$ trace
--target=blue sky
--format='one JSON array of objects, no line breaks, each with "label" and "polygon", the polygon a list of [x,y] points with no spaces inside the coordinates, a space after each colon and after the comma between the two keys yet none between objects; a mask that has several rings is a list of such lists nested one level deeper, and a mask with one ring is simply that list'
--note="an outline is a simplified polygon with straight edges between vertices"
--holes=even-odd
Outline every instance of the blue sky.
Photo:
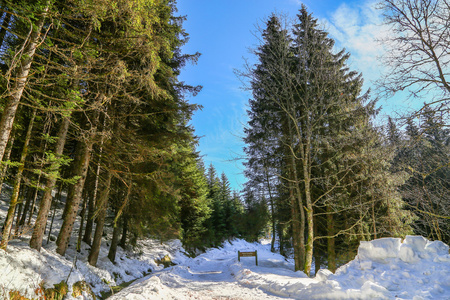
[{"label": "blue sky", "polygon": [[[189,43],[183,48],[183,53],[202,53],[197,65],[189,65],[182,72],[180,79],[192,85],[202,85],[204,90],[195,97],[190,98],[191,102],[202,105],[204,109],[196,112],[191,123],[195,129],[196,135],[201,137],[198,149],[203,157],[206,166],[212,163],[220,174],[225,172],[233,189],[241,190],[246,180],[243,174],[243,129],[247,121],[246,111],[250,92],[242,90],[243,84],[232,70],[238,69],[243,70],[244,59],[255,60],[248,48],[255,48],[258,44],[258,34],[256,28],[258,24],[264,27],[264,20],[273,12],[285,14],[293,19],[301,6],[301,0],[178,0],[178,14],[188,16],[183,26],[190,37]],[[381,66],[378,62],[377,56],[382,54],[382,47],[374,40],[383,36],[387,31],[380,25],[382,20],[379,11],[375,9],[373,0],[350,1],[316,0],[305,0],[303,2],[335,40],[338,49],[346,48],[351,54],[350,68],[363,73],[366,88],[371,87],[373,81],[379,77]],[[404,105],[383,99],[379,104],[384,107],[383,114],[404,110]]]}]

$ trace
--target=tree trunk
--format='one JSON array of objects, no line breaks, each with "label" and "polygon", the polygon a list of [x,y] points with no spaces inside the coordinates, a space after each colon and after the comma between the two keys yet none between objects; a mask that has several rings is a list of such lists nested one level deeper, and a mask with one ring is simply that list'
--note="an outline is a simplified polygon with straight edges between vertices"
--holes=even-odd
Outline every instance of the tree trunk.
[{"label": "tree trunk", "polygon": [[26,200],[25,203],[24,208],[19,221],[17,222],[18,226],[22,226],[24,225],[26,221],[26,217],[29,210],[33,194],[33,188],[29,187],[27,190]]},{"label": "tree trunk", "polygon": [[[296,169],[294,156],[290,153],[291,161],[291,176],[292,182],[290,183],[291,187],[292,196],[291,205],[293,206],[292,210],[293,216],[292,224],[296,227],[292,234],[297,235],[297,243],[296,248],[294,248],[294,257],[295,255],[295,250],[298,252],[296,264],[296,270],[304,270],[305,258],[305,247],[304,240],[305,218],[303,208],[303,202],[299,185],[299,180]],[[294,197],[296,193],[297,197]]]},{"label": "tree trunk", "polygon": [[93,228],[94,218],[95,204],[95,200],[91,195],[88,200],[87,214],[86,223],[86,227],[84,233],[83,239],[82,239],[86,244],[91,245],[91,237]]},{"label": "tree trunk", "polygon": [[[39,190],[38,188],[35,188],[34,191],[31,204],[31,208],[29,212],[27,224],[30,225],[31,223],[32,218],[35,210],[36,202],[38,196]],[[39,186],[41,177],[41,174],[38,174],[37,185],[38,186]]]},{"label": "tree trunk", "polygon": [[18,169],[9,207],[6,219],[2,236],[2,240],[0,246],[1,249],[6,249],[13,222],[14,214],[19,197],[22,175],[25,168],[25,164],[26,158],[28,154],[28,147],[31,136],[32,131],[36,114],[36,109],[34,109],[31,117],[26,135],[24,144],[20,160],[20,165]]},{"label": "tree trunk", "polygon": [[[36,207],[36,203],[39,191],[40,190],[36,187],[33,194],[32,199],[30,212],[29,212],[27,224],[30,225]],[[41,173],[38,174],[37,182],[37,186],[41,185],[40,184],[41,178]],[[41,167],[43,166],[41,163]]]},{"label": "tree trunk", "polygon": [[16,222],[14,234],[16,236],[18,236],[19,232],[19,227],[20,217],[22,213],[23,207],[23,188],[19,193],[19,200],[16,207]]},{"label": "tree trunk", "polygon": [[298,246],[299,258],[300,256],[299,264],[303,267],[305,260],[305,234],[304,236],[305,230],[305,215],[303,207],[303,203],[302,196],[297,176],[295,174],[295,181],[294,185],[297,193],[297,197],[294,201],[296,215],[296,219],[294,219],[298,224],[297,226],[299,242]]},{"label": "tree trunk", "polygon": [[[53,211],[49,229],[47,239],[47,245],[50,241],[50,239],[55,217],[57,208],[58,207],[58,203],[62,203],[62,193],[63,183],[61,182],[59,187],[58,192],[56,196],[55,202],[53,202]],[[45,230],[44,231],[45,233]]]},{"label": "tree trunk", "polygon": [[76,248],[77,252],[81,252],[81,245],[83,233],[83,228],[85,220],[86,211],[87,207],[87,202],[88,198],[86,194],[84,196],[83,205],[81,213],[81,218],[78,236],[77,244]]},{"label": "tree trunk", "polygon": [[[48,178],[44,194],[40,202],[38,215],[35,224],[34,228],[30,242],[30,247],[39,251],[42,245],[49,212],[51,207],[52,197],[52,192],[57,180],[57,175]],[[60,158],[63,152],[69,126],[71,120],[66,116],[62,121],[58,134],[58,138],[55,150],[55,157]],[[54,172],[58,170],[60,166],[58,162],[53,162],[50,169]]]},{"label": "tree trunk", "polygon": [[112,263],[115,263],[115,259],[120,235],[120,228],[117,223],[116,225],[115,223],[114,228],[113,235],[110,248],[109,250],[108,257]]},{"label": "tree trunk", "polygon": [[[28,215],[28,218],[27,225],[30,225],[33,218],[33,215],[36,209],[36,202],[39,195],[39,190],[38,186],[40,186],[42,177],[42,173],[39,173],[36,182],[36,186],[37,186],[34,190],[33,199],[30,212]],[[47,151],[48,141],[47,139],[43,139],[40,144],[38,153],[42,153],[40,165],[36,168],[40,169],[43,169],[44,167],[46,155]],[[51,121],[48,120],[52,117],[50,117],[50,113],[47,112],[47,115],[46,120],[44,124],[44,129],[43,133],[44,135],[49,134],[51,133],[52,125],[51,126]],[[35,159],[39,161],[39,158]]]},{"label": "tree trunk", "polygon": [[[372,211],[372,225],[373,239],[377,239],[377,230],[375,214],[375,202],[372,198],[371,213]],[[389,214],[389,209],[388,212]],[[389,201],[388,202],[389,204]]]},{"label": "tree trunk", "polygon": [[285,247],[285,242],[284,227],[282,224],[278,223],[277,225],[278,231],[277,229],[279,241],[279,251],[282,256],[286,256]]},{"label": "tree trunk", "polygon": [[119,244],[121,247],[125,249],[127,236],[128,226],[128,217],[125,213],[122,217],[123,221],[122,234]]},{"label": "tree trunk", "polygon": [[274,201],[273,199],[271,190],[269,177],[267,168],[265,168],[266,180],[269,196],[269,200],[271,209],[272,233],[271,248],[271,252],[275,252],[276,229],[275,218],[275,214]]},{"label": "tree trunk", "polygon": [[[15,135],[13,130],[13,133],[12,133],[5,152],[4,159],[5,162],[9,160],[10,159],[10,155],[12,150],[15,138]],[[0,167],[0,195],[2,190],[4,180],[8,169],[8,165],[6,164],[2,164]]]},{"label": "tree trunk", "polygon": [[117,250],[117,247],[119,239],[119,235],[120,233],[118,224],[122,213],[126,207],[128,203],[131,192],[131,187],[133,186],[131,180],[128,184],[126,196],[122,203],[120,207],[116,209],[116,215],[114,219],[114,229],[112,241],[108,255],[108,257],[111,261],[111,262],[115,263],[115,258]]},{"label": "tree trunk", "polygon": [[112,176],[112,173],[108,171],[107,179],[106,181],[98,202],[98,211],[99,211],[97,219],[97,225],[95,230],[94,237],[91,249],[89,254],[88,261],[92,266],[96,266],[100,250],[101,242],[106,215],[107,206],[107,202],[109,195]]},{"label": "tree trunk", "polygon": [[[53,228],[54,220],[56,213],[57,206],[57,202],[55,202],[57,201],[53,202],[53,210],[52,217],[50,223],[50,225],[47,237],[47,245],[50,241],[51,233]],[[44,234],[45,232],[45,227],[44,229]]]},{"label": "tree trunk", "polygon": [[336,269],[336,258],[335,241],[334,234],[335,236],[334,222],[334,218],[330,207],[328,205],[327,210],[327,245],[328,265],[328,269],[332,272],[334,273]]},{"label": "tree trunk", "polygon": [[[75,184],[70,184],[68,187],[67,195],[66,200],[61,218],[62,221],[66,218],[68,210],[72,206],[71,202],[73,201],[74,197]],[[78,166],[81,158],[80,157],[80,152],[81,150],[77,148],[82,146],[80,141],[76,146],[74,161],[73,159],[72,163],[72,167],[77,166]],[[71,174],[75,174],[74,170],[72,170]]]},{"label": "tree trunk", "polygon": [[317,246],[316,248],[315,246],[314,256],[315,270],[315,274],[318,274],[316,273],[320,270],[321,264],[321,257],[320,253]]},{"label": "tree trunk", "polygon": [[303,151],[302,161],[303,171],[304,188],[306,207],[307,236],[307,241],[305,247],[305,261],[304,272],[309,276],[311,268],[313,252],[314,231],[313,208],[311,194],[311,179],[310,160],[311,162],[310,153],[310,146],[311,137],[307,136],[306,141],[305,147]]},{"label": "tree trunk", "polygon": [[[33,198],[31,209],[28,220],[27,224],[30,225],[34,212],[36,208],[36,203],[39,192],[39,188],[35,188]],[[43,169],[45,160],[48,143],[46,139],[45,138],[43,143],[41,142],[40,148],[39,152],[42,153],[41,163],[40,164],[39,169]],[[50,134],[51,129],[50,122],[46,122],[44,126],[45,130],[44,129],[44,134]],[[37,186],[39,186],[42,178],[41,173],[38,174],[37,182]],[[61,187],[62,189],[62,184]]]},{"label": "tree trunk", "polygon": [[293,239],[294,258],[295,266],[295,271],[302,270],[303,262],[303,258],[302,253],[300,246],[301,242],[300,239],[301,233],[299,229],[300,225],[298,210],[297,209],[297,205],[292,186],[292,183],[289,183],[289,194],[291,209],[292,221],[291,223]]},{"label": "tree trunk", "polygon": [[310,190],[310,183],[309,178],[305,178],[305,188],[306,210],[307,232],[307,241],[305,247],[305,261],[304,272],[309,276],[312,264],[313,248],[314,237],[313,228],[314,224],[313,219],[313,209]]},{"label": "tree trunk", "polygon": [[[321,250],[320,244],[321,244],[319,239],[316,239],[314,243],[314,249],[313,254],[314,258],[315,274],[320,270],[321,264],[321,254],[320,250]],[[317,222],[314,222],[314,234],[317,238],[319,230]]]},{"label": "tree trunk", "polygon": [[[287,156],[290,161],[288,162],[291,182],[289,184],[292,195],[291,204],[293,206],[292,210],[293,216],[292,223],[295,228],[293,226],[293,234],[297,236],[297,244],[294,248],[294,258],[297,249],[297,257],[295,270],[304,270],[305,258],[305,246],[304,242],[305,240],[304,236],[305,228],[305,216],[303,208],[303,204],[302,193],[299,185],[299,181],[296,164],[294,153],[293,143],[293,139],[295,135],[294,131],[292,127],[292,123],[288,119],[288,133],[289,139]],[[308,275],[310,274],[304,272]]]},{"label": "tree trunk", "polygon": [[98,185],[101,167],[100,168],[101,164],[103,149],[103,145],[104,139],[102,134],[101,145],[100,143],[99,154],[99,159],[96,170],[95,178],[93,195],[89,200],[88,214],[87,219],[85,233],[83,239],[84,242],[90,245],[91,245],[91,238],[93,227],[94,217],[94,213],[95,209],[98,190]]},{"label": "tree trunk", "polygon": [[75,171],[76,176],[77,175],[81,177],[74,186],[73,193],[73,197],[71,201],[68,199],[66,206],[68,206],[66,215],[63,222],[60,232],[58,236],[57,245],[57,253],[63,256],[68,246],[69,240],[73,230],[73,226],[75,222],[78,210],[87,173],[92,149],[93,144],[93,140],[94,130],[92,130],[91,135],[82,147],[81,152],[81,158],[79,163]]},{"label": "tree trunk", "polygon": [[3,161],[7,143],[9,138],[16,113],[28,77],[35,52],[38,45],[41,31],[48,11],[50,6],[50,0],[47,0],[41,16],[35,26],[33,26],[33,30],[29,38],[20,62],[20,68],[18,72],[12,89],[5,105],[0,121],[0,161]]},{"label": "tree trunk", "polygon": [[[23,227],[25,223],[26,215],[29,208],[30,199],[31,199],[32,188],[30,187],[26,187],[26,192],[21,191],[19,197],[21,200],[19,206],[19,210],[17,216],[15,230],[15,235],[18,236],[18,235],[23,233]],[[26,199],[25,204],[23,204],[24,200],[25,199]]]},{"label": "tree trunk", "polygon": [[[73,174],[80,175],[78,174],[80,167],[80,163],[82,159],[82,150],[84,146],[83,142],[81,141],[76,141],[74,153],[74,157],[70,167],[70,173]],[[74,198],[75,188],[76,184],[70,184],[68,187],[66,200],[61,217],[61,220],[64,220],[66,217],[69,209],[72,205],[72,203]]]}]

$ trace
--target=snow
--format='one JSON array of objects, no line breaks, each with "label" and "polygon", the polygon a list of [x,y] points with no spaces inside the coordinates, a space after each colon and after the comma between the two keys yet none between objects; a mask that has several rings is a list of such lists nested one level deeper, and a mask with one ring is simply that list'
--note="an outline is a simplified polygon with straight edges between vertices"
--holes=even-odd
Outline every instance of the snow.
[{"label": "snow", "polygon": [[[292,261],[269,251],[270,246],[257,243],[252,244],[241,240],[228,241],[220,249],[211,249],[205,253],[194,258],[186,258],[182,264],[163,270],[143,279],[110,298],[115,300],[124,299],[223,299],[273,299],[280,297],[293,299],[450,299],[450,262],[449,247],[440,241],[431,242],[420,236],[408,236],[403,240],[396,238],[384,238],[367,242],[361,242],[357,257],[352,261],[338,269],[335,274],[323,269],[313,278],[308,278],[303,272],[294,272]],[[238,262],[237,251],[253,251],[258,250],[259,267],[255,265],[254,257],[241,258],[241,262]]]},{"label": "snow", "polygon": [[[167,255],[172,256],[170,251],[178,251],[182,255],[180,250],[181,244],[178,240],[168,242],[162,245],[154,240],[146,240],[139,246],[146,249],[137,255],[119,248],[116,258],[116,264],[110,263],[105,240],[102,247],[97,267],[93,267],[87,263],[87,245],[83,244],[82,252],[76,256],[77,251],[69,249],[64,257],[57,254],[54,244],[42,248],[40,252],[30,248],[26,241],[14,240],[9,243],[6,251],[0,251],[0,299],[7,298],[7,292],[16,290],[29,299],[36,298],[36,291],[42,282],[46,289],[66,280],[70,288],[77,281],[87,281],[92,287],[92,291],[99,296],[101,292],[107,292],[113,286],[142,277],[152,271],[162,270],[163,266],[156,264],[155,259],[159,259]],[[68,289],[71,295],[73,289]],[[84,298],[90,298],[87,293]],[[68,299],[73,299],[70,295]]]},{"label": "snow", "polygon": [[[34,300],[42,295],[41,287],[50,288],[62,281],[67,282],[69,289],[69,293],[65,299],[72,299],[72,285],[77,282],[84,281],[90,285],[93,293],[99,296],[103,292],[109,292],[111,287],[143,277],[151,272],[162,270],[164,265],[158,265],[155,261],[167,255],[171,257],[174,263],[182,263],[185,256],[180,240],[174,240],[163,243],[150,239],[138,241],[136,248],[127,250],[118,247],[115,265],[107,258],[110,241],[103,239],[96,268],[87,263],[89,246],[82,241],[80,254],[75,250],[76,240],[80,223],[76,222],[74,232],[64,257],[56,253],[56,245],[54,241],[47,242],[47,236],[44,240],[43,246],[39,252],[29,247],[29,241],[32,231],[28,230],[20,237],[10,241],[5,252],[0,249],[0,299],[9,299],[9,291],[17,291],[23,296]],[[10,190],[10,186],[4,185],[0,200],[0,217],[3,222],[6,215]],[[62,209],[57,211],[52,232],[57,234],[62,222],[61,217]],[[77,299],[91,299],[93,298],[86,292]]]},{"label": "snow", "polygon": [[[115,265],[107,259],[109,240],[103,240],[97,267],[87,264],[88,246],[83,243],[80,254],[74,250],[76,232],[64,257],[57,254],[55,243],[51,241],[38,252],[28,246],[30,232],[10,242],[6,251],[0,251],[0,299],[9,299],[8,291],[19,291],[21,295],[31,299],[43,298],[41,286],[47,288],[66,280],[70,291],[65,299],[94,299],[88,292],[76,298],[72,295],[72,286],[75,282],[84,281],[90,285],[94,294],[99,296],[114,286],[137,279],[133,284],[109,298],[113,300],[130,299],[273,299],[423,299],[450,299],[450,263],[449,246],[439,241],[430,241],[420,236],[408,236],[404,239],[396,238],[384,238],[360,243],[356,258],[340,268],[334,273],[322,268],[315,277],[310,278],[300,271],[294,272],[294,261],[272,252],[266,239],[258,243],[251,243],[238,239],[226,242],[219,248],[212,248],[194,258],[187,257],[180,241],[174,240],[162,243],[151,239],[139,240],[137,248],[125,250],[118,247]],[[168,255],[176,265],[165,269],[154,261]],[[256,251],[258,255],[258,267],[255,263],[255,257],[242,257],[239,263],[237,255],[238,251]],[[7,202],[0,200],[0,216],[5,216]],[[60,210],[56,218],[55,229],[60,226]]]}]

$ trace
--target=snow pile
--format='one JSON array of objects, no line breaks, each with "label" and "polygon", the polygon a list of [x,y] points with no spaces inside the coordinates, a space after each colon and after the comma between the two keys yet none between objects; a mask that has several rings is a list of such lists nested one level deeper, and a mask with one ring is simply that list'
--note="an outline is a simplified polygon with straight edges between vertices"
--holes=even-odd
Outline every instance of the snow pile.
[{"label": "snow pile", "polygon": [[[263,245],[259,243],[248,243],[242,240],[235,240],[231,242],[225,242],[221,248],[211,249],[195,258],[186,258],[182,264],[157,272],[115,295],[111,300],[128,299],[212,299],[275,299],[279,297],[293,299],[450,299],[450,264],[449,247],[440,241],[431,242],[420,236],[407,236],[403,242],[397,238],[385,238],[361,243],[357,257],[352,261],[338,269],[334,275],[329,270],[320,270],[314,278],[309,278],[302,272],[294,272],[293,260],[287,260],[279,254],[270,252],[270,245]],[[238,262],[237,251],[258,251],[258,267],[254,257],[244,257]]]},{"label": "snow pile", "polygon": [[[361,243],[357,257],[352,261],[338,269],[334,275],[329,270],[320,270],[314,278],[309,278],[302,272],[294,272],[294,262],[270,251],[270,244],[250,243],[240,240],[225,242],[221,248],[211,249],[195,258],[184,258],[179,265],[153,273],[149,277],[141,279],[131,286],[110,298],[112,300],[128,299],[132,300],[151,299],[251,299],[257,300],[282,298],[289,299],[450,299],[450,262],[449,247],[440,241],[431,242],[420,236],[407,236],[403,242],[396,238],[385,238]],[[258,267],[254,257],[243,257],[239,263],[237,255],[238,251],[258,251]]]},{"label": "snow pile", "polygon": [[246,268],[237,263],[231,266],[236,275],[236,279],[242,284],[260,288],[266,291],[280,296],[309,299],[416,299],[450,299],[450,262],[449,247],[440,241],[431,242],[420,236],[407,236],[403,242],[397,238],[384,238],[368,242],[361,242],[357,257],[352,261],[338,269],[334,275],[329,270],[320,270],[314,279],[294,277],[300,272],[282,275],[278,272],[277,277],[257,267]]},{"label": "snow pile", "polygon": [[334,284],[341,293],[354,298],[365,298],[376,297],[390,299],[394,298],[405,299],[450,299],[450,262],[449,247],[440,241],[431,242],[420,236],[407,236],[403,242],[397,238],[385,238],[367,242],[361,242],[357,256],[354,260],[338,269],[335,275],[330,275],[322,284],[327,285]]}]

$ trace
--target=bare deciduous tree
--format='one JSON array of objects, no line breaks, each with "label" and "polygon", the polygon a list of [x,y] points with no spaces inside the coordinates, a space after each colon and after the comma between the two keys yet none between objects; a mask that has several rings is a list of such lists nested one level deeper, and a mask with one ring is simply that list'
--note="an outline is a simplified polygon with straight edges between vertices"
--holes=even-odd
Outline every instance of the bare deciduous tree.
[{"label": "bare deciduous tree", "polygon": [[389,68],[387,74],[380,83],[387,94],[391,95],[399,91],[408,91],[411,97],[418,97],[422,95],[430,96],[427,92],[431,91],[435,97],[434,102],[448,102],[450,94],[450,2],[446,0],[385,0],[380,3],[380,8],[384,11],[385,23],[391,27],[391,34],[382,41],[388,49],[385,56],[385,63]]}]

